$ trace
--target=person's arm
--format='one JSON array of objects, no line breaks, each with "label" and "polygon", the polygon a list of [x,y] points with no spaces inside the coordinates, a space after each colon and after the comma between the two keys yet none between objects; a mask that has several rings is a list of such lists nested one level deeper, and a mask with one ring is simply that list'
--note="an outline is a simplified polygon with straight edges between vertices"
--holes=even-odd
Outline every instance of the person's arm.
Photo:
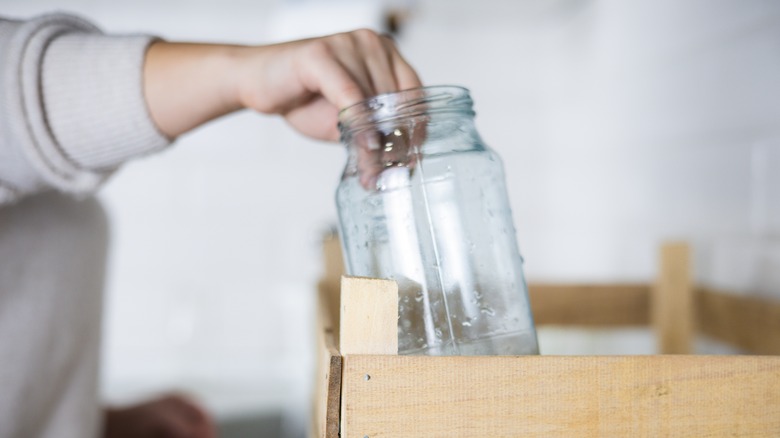
[{"label": "person's arm", "polygon": [[78,194],[86,194],[95,191],[115,169],[128,160],[161,150],[170,144],[170,140],[159,131],[151,119],[142,92],[142,70],[147,49],[155,38],[142,35],[104,35],[92,24],[75,16],[60,14],[51,14],[24,21],[0,19],[0,206],[34,193],[53,189]]},{"label": "person's arm", "polygon": [[281,44],[256,47],[162,42],[143,35],[108,36],[80,18],[56,13],[24,22],[0,19],[0,47],[3,58],[0,67],[0,205],[14,201],[26,195],[52,188],[78,194],[94,192],[122,163],[164,149],[177,136],[223,114],[243,108],[284,116],[295,129],[317,139],[337,140],[337,111],[370,95],[418,86],[420,80],[388,39],[366,30]]},{"label": "person's arm", "polygon": [[292,126],[304,134],[317,139],[338,140],[337,113],[341,109],[373,95],[421,86],[415,72],[401,56],[392,41],[368,29],[324,37],[266,46],[237,46],[158,42],[152,45],[147,54],[144,70],[144,93],[152,118],[162,132],[173,138],[207,121],[241,108],[250,108],[265,114],[278,114],[286,117]]}]

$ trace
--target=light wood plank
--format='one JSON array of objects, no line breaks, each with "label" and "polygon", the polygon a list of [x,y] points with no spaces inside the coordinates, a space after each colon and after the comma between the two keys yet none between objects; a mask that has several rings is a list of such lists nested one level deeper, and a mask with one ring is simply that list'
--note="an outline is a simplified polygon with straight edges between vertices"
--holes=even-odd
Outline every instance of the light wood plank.
[{"label": "light wood plank", "polygon": [[343,276],[341,286],[341,301],[339,349],[342,355],[359,354],[397,354],[398,348],[398,289],[396,281]]},{"label": "light wood plank", "polygon": [[316,328],[317,332],[316,336],[317,344],[317,368],[315,377],[314,400],[312,422],[310,432],[311,436],[318,438],[338,438],[339,432],[339,427],[342,367],[342,358],[337,348],[337,342],[333,325],[333,321],[327,300],[329,293],[322,282],[320,285]]},{"label": "light wood plank", "polygon": [[686,243],[670,243],[662,245],[660,257],[660,268],[657,282],[651,296],[651,313],[658,340],[658,349],[663,354],[686,354],[691,352],[694,335],[694,309],[693,288],[690,264],[690,249]]},{"label": "light wood plank", "polygon": [[701,437],[780,436],[780,357],[710,356],[557,357],[543,356],[511,357],[445,357],[367,356],[344,357],[342,429],[342,438],[465,437]]},{"label": "light wood plank", "polygon": [[327,312],[328,326],[333,332],[333,336],[338,347],[338,338],[340,331],[340,281],[335,283],[326,279],[322,279],[318,284],[318,305],[323,311]]},{"label": "light wood plank", "polygon": [[319,283],[320,300],[326,304],[326,307],[330,313],[330,319],[336,338],[339,333],[340,291],[341,277],[344,273],[344,265],[340,241],[337,235],[331,234],[323,239],[322,253],[325,269]]},{"label": "light wood plank", "polygon": [[339,438],[341,399],[341,382],[343,358],[331,351],[327,351],[319,357],[319,364],[315,392],[312,436],[319,438]]},{"label": "light wood plank", "polygon": [[341,276],[345,274],[345,268],[342,250],[340,240],[337,234],[329,234],[323,238],[322,252],[324,269],[322,279],[337,283],[339,283]]},{"label": "light wood plank", "polygon": [[780,355],[780,300],[772,300],[760,297],[736,295],[705,288],[697,290],[696,298],[699,329],[701,333],[730,344],[751,353],[759,354]]},{"label": "light wood plank", "polygon": [[588,326],[645,326],[649,324],[649,293],[650,287],[646,284],[551,284],[537,283],[529,285],[530,300],[535,323],[539,325]]}]

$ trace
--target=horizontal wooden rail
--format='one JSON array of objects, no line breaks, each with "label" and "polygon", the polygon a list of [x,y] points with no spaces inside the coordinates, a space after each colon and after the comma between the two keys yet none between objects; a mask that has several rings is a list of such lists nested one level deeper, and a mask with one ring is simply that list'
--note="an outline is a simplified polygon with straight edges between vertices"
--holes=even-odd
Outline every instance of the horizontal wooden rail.
[{"label": "horizontal wooden rail", "polygon": [[695,296],[699,331],[703,334],[756,354],[780,355],[780,300],[772,300],[751,296],[742,296],[704,288],[698,290]]},{"label": "horizontal wooden rail", "polygon": [[649,324],[649,302],[650,286],[646,284],[531,284],[528,289],[535,323],[539,325],[593,326],[644,326]]},{"label": "horizontal wooden rail", "polygon": [[342,438],[417,437],[571,437],[594,436],[627,437],[780,436],[780,357],[744,356],[639,356],[617,357],[574,356],[478,357],[357,356],[345,356],[342,384]]},{"label": "horizontal wooden rail", "polygon": [[[312,433],[318,437],[333,438],[517,436],[543,437],[584,436],[780,436],[780,356],[632,356],[416,357],[395,355],[397,301],[395,285],[389,281],[339,277],[343,267],[333,259],[339,248],[331,241],[328,248],[330,271],[320,283],[318,384]],[[670,250],[686,257],[663,257],[660,278],[655,284],[531,284],[529,293],[536,324],[590,327],[649,326],[653,308],[659,314],[653,319],[660,334],[680,332],[691,338],[692,329],[753,353],[780,355],[780,301],[732,294],[691,285],[686,253],[680,244]],[[672,317],[668,311],[686,309]]]}]

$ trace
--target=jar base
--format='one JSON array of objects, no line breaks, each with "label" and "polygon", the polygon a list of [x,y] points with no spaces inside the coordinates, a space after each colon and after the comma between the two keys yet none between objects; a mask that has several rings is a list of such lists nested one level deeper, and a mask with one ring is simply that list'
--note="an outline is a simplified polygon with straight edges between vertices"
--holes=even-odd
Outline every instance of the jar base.
[{"label": "jar base", "polygon": [[492,356],[497,355],[504,356],[527,355],[539,355],[539,349],[536,334],[534,330],[528,330],[526,331],[514,332],[492,337],[462,342],[457,343],[457,348],[452,344],[438,346],[408,351],[402,351],[398,354],[407,355],[444,356]]}]

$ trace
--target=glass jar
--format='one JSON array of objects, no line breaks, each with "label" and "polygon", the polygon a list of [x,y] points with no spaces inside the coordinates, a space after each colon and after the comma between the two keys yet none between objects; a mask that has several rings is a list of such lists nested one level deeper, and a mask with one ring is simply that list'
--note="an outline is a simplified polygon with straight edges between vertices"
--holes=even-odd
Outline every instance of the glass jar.
[{"label": "glass jar", "polygon": [[339,117],[342,142],[347,146],[348,160],[336,197],[347,274],[396,280],[399,287],[399,307],[398,342],[400,354],[447,355],[505,355],[538,354],[538,347],[506,189],[502,163],[498,155],[484,144],[475,128],[471,97],[467,89],[454,86],[433,86],[380,95],[343,110]]}]

